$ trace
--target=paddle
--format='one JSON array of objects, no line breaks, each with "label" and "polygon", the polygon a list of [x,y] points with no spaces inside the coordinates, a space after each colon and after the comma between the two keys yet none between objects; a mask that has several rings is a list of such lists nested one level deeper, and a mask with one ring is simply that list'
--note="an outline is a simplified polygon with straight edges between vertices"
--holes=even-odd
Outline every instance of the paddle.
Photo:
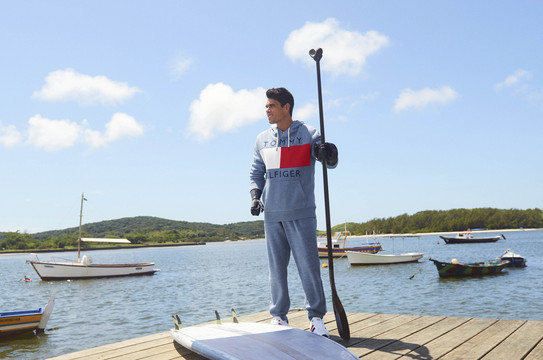
[{"label": "paddle", "polygon": [[[329,275],[332,294],[332,301],[336,322],[340,336],[347,342],[350,338],[350,332],[347,317],[344,309],[336,291],[335,284],[333,266],[332,241],[331,234],[329,197],[328,186],[327,168],[325,163],[323,163],[323,173],[324,195],[325,205],[326,223],[329,271]],[[324,122],[320,69],[320,61],[322,57],[322,50],[320,47],[318,50],[310,49],[309,54],[316,62],[318,90],[319,111],[320,117],[320,127],[321,143],[325,142]]]}]

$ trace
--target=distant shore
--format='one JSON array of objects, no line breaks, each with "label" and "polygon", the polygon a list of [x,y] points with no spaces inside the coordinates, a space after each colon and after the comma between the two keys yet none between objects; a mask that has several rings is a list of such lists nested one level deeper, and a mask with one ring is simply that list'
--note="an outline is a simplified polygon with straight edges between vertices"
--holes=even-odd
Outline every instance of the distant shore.
[{"label": "distant shore", "polygon": [[[154,247],[171,247],[184,246],[203,245],[207,244],[204,242],[187,242],[183,243],[179,243],[157,244],[150,244],[118,246],[96,247],[85,248],[81,248],[81,251],[108,250],[119,249],[149,248]],[[18,250],[0,251],[0,255],[7,254],[14,254],[37,253],[62,252],[73,252],[79,250],[76,248],[70,248],[66,249],[40,249]]]},{"label": "distant shore", "polygon": [[442,232],[417,233],[395,234],[387,234],[355,235],[351,235],[351,237],[361,237],[365,238],[367,237],[371,238],[378,237],[419,237],[425,235],[439,235],[456,234],[465,232],[478,233],[493,233],[498,232],[500,233],[505,232],[528,231],[532,231],[543,230],[542,228],[516,228],[514,229],[500,229],[494,230],[490,229],[480,230],[466,230],[462,231]]},{"label": "distant shore", "polygon": [[[497,233],[527,231],[534,231],[543,230],[543,228],[515,228],[513,229],[500,229],[494,230],[490,229],[480,230],[471,230],[447,232],[414,233],[382,234],[354,235],[350,235],[349,238],[384,238],[401,237],[405,238],[412,237],[418,237],[426,235],[438,235],[457,234],[462,232],[481,233]],[[205,245],[207,242],[188,242],[184,243],[152,244],[117,246],[102,247],[82,248],[82,251],[104,250],[123,249],[145,248],[160,247],[171,247],[182,246]],[[77,251],[77,248],[71,248],[67,249],[40,249],[0,251],[0,255],[9,254],[42,253],[57,252],[72,252]],[[236,241],[259,240],[257,239],[245,239],[243,240],[236,240]]]}]

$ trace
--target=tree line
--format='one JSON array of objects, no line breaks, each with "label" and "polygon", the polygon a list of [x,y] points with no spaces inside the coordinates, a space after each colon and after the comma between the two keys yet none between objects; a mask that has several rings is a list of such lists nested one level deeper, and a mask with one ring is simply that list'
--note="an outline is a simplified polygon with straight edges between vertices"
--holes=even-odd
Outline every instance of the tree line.
[{"label": "tree line", "polygon": [[338,225],[333,228],[334,231],[341,231],[346,227],[354,235],[360,235],[377,233],[382,234],[397,234],[443,232],[458,232],[470,229],[487,229],[491,230],[523,228],[543,228],[543,211],[537,208],[524,210],[512,209],[478,208],[472,209],[432,210],[418,212],[412,215],[404,214],[394,217],[373,219],[363,223],[351,223]]}]

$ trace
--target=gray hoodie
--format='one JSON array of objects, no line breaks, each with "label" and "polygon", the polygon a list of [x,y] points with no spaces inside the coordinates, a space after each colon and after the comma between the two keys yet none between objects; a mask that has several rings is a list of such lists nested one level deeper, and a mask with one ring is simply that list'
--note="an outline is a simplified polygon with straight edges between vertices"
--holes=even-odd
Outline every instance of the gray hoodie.
[{"label": "gray hoodie", "polygon": [[294,121],[285,132],[274,126],[261,133],[257,137],[254,149],[253,160],[250,173],[250,190],[257,188],[263,191],[261,199],[264,206],[265,221],[288,221],[315,216],[314,176],[316,160],[313,153],[313,143],[320,143],[320,135],[314,127],[307,125],[300,121]]}]

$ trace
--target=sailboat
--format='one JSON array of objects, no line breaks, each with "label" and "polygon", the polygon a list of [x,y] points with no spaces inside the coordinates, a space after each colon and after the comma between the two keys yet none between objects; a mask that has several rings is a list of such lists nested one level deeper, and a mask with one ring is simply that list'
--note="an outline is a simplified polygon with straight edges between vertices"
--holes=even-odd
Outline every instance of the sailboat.
[{"label": "sailboat", "polygon": [[126,239],[83,238],[81,236],[83,204],[85,198],[82,192],[81,201],[80,219],[79,226],[78,249],[77,262],[73,261],[69,262],[63,261],[40,261],[36,256],[37,260],[28,260],[25,262],[31,264],[34,269],[41,279],[45,281],[56,280],[66,280],[85,279],[115,277],[145,275],[152,275],[159,270],[154,268],[155,264],[150,262],[142,263],[101,264],[93,264],[91,258],[85,255],[81,258],[81,242],[88,242],[127,243],[131,242]]}]

